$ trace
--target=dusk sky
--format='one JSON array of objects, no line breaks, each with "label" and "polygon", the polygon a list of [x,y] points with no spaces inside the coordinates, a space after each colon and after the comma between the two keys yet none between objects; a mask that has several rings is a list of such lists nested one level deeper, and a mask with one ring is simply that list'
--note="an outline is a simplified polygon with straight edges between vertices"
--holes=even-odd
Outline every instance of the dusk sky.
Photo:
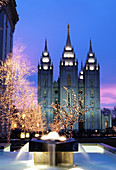
[{"label": "dusk sky", "polygon": [[[90,39],[91,37],[93,50],[97,59],[100,65],[101,95],[101,107],[111,107],[116,106],[116,0],[16,0],[17,5],[17,9],[19,16],[19,21],[16,27],[14,37],[14,43],[21,41],[26,47],[25,53],[36,68],[40,60],[43,49],[44,51],[45,38],[47,38],[48,44],[48,48],[54,67],[54,80],[58,80],[59,70],[59,66],[60,60],[62,56],[63,49],[66,43],[67,33],[67,24],[71,25],[70,26],[70,36],[72,45],[79,63],[79,71],[81,62],[85,63],[89,46]],[[32,78],[37,83],[37,75]]]}]

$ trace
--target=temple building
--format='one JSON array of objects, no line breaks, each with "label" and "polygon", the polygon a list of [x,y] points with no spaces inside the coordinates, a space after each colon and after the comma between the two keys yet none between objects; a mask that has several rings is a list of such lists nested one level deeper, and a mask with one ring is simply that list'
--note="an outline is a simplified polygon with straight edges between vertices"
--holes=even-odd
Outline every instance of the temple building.
[{"label": "temple building", "polygon": [[[90,39],[90,46],[87,55],[86,59],[85,64],[81,63],[81,68],[79,72],[78,69],[78,60],[77,60],[73,49],[71,43],[69,29],[69,24],[68,26],[68,30],[66,44],[63,51],[61,60],[60,61],[59,72],[59,76],[58,80],[53,82],[53,66],[51,62],[51,58],[47,48],[47,39],[45,42],[45,48],[43,53],[42,54],[41,60],[38,66],[38,102],[42,102],[42,110],[46,113],[47,121],[48,125],[50,123],[48,122],[53,122],[53,119],[54,115],[49,111],[53,108],[50,106],[52,102],[56,103],[57,102],[61,105],[63,105],[63,99],[66,99],[69,103],[69,99],[71,104],[72,89],[74,91],[76,95],[80,95],[83,100],[82,106],[83,108],[86,106],[92,109],[82,115],[82,117],[84,121],[82,122],[76,122],[74,125],[73,129],[78,131],[82,130],[82,129],[86,131],[91,130],[98,132],[96,131],[105,131],[105,123],[106,125],[105,119],[106,118],[101,115],[100,102],[100,67],[95,56],[95,54],[92,49],[92,44]],[[109,127],[111,127],[111,119],[107,119],[108,128]],[[67,94],[65,89],[64,88],[65,86],[68,90],[68,94]],[[78,101],[79,103],[79,98]],[[48,128],[49,130],[49,125]]]}]

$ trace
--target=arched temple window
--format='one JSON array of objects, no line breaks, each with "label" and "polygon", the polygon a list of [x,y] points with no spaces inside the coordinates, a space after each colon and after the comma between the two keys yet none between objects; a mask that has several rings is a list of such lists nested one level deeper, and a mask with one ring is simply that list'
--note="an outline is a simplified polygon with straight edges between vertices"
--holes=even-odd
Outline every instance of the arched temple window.
[{"label": "arched temple window", "polygon": [[47,86],[47,79],[44,79],[44,86]]},{"label": "arched temple window", "polygon": [[71,75],[68,75],[67,78],[67,86],[71,86]]}]

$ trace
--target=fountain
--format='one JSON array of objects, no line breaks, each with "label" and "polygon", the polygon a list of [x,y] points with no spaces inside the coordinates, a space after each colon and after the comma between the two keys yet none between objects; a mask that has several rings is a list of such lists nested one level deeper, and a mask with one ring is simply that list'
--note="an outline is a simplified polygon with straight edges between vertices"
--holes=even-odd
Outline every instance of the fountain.
[{"label": "fountain", "polygon": [[[37,148],[38,147],[37,142],[31,141],[32,143],[33,144],[29,143],[29,148],[28,147],[28,143],[22,147],[22,149],[18,152],[4,152],[6,151],[0,152],[0,169],[19,170],[19,169],[24,170],[44,170],[42,169],[51,170],[60,170],[58,169],[67,170],[65,169],[74,170],[97,170],[110,169],[115,170],[116,168],[116,148],[114,148],[105,144],[101,143],[100,144],[96,143],[80,143],[82,144],[71,143],[73,152],[70,148],[68,148],[67,142],[71,140],[67,140],[63,141],[58,140],[59,136],[55,137],[55,132],[52,140],[48,139],[51,134],[49,134],[49,136],[43,136],[44,140],[41,140],[42,144],[39,142],[41,144],[40,147],[41,147],[39,151],[29,152],[29,149]],[[58,151],[57,152],[57,147],[61,145],[57,146],[56,142],[62,143],[61,148],[62,150]],[[75,150],[75,145],[79,147]],[[65,152],[64,150],[66,149],[69,151]],[[44,149],[46,151],[40,151]],[[78,149],[78,152],[74,151]],[[60,152],[60,156],[58,155]],[[63,165],[60,163],[64,163]],[[46,145],[46,150],[45,148]],[[65,155],[67,154],[68,156]],[[65,159],[66,156],[66,161]],[[35,147],[34,146],[35,143]]]},{"label": "fountain", "polygon": [[29,152],[34,152],[34,163],[37,164],[46,164],[52,166],[56,166],[62,164],[66,164],[73,165],[73,153],[78,151],[78,142],[74,139],[66,139],[66,138],[62,136],[60,137],[57,132],[50,132],[48,135],[42,136],[41,140],[31,140],[29,143]]}]

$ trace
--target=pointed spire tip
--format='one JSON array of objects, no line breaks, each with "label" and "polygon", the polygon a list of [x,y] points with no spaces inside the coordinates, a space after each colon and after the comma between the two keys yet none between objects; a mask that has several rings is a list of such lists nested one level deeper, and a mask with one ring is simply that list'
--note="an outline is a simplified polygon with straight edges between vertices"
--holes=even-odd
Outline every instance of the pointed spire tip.
[{"label": "pointed spire tip", "polygon": [[66,43],[66,47],[70,47],[71,49],[71,44],[69,32],[69,26],[70,28],[69,24],[67,24],[68,30],[67,40]]},{"label": "pointed spire tip", "polygon": [[91,39],[90,37],[90,47],[89,51],[92,52],[92,48]]},{"label": "pointed spire tip", "polygon": [[45,44],[44,53],[48,54],[47,53],[47,38],[45,38]]},{"label": "pointed spire tip", "polygon": [[68,24],[67,23],[68,31],[69,33],[69,29],[70,25]]}]

